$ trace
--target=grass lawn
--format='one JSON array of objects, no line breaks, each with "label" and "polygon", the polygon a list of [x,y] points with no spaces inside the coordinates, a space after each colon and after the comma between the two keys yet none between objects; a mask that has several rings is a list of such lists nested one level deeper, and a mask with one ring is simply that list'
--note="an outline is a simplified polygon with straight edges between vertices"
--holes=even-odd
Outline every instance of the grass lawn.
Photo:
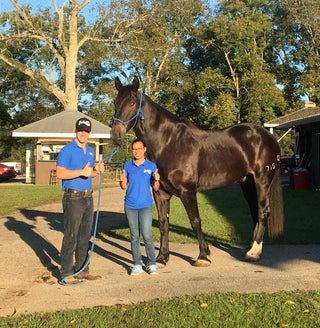
[{"label": "grass lawn", "polygon": [[[104,327],[241,327],[320,327],[320,291],[293,291],[289,292],[251,294],[233,293],[218,293],[157,300],[146,303],[57,312],[53,313],[46,313],[8,318],[0,320],[0,327],[46,327],[50,328],[71,327]],[[238,186],[236,185],[225,189],[199,193],[198,198],[203,229],[210,244],[224,243],[233,244],[250,244],[252,227],[249,211]],[[308,190],[296,191],[284,187],[285,238],[283,242],[293,244],[320,243],[320,222],[319,218],[320,208],[320,193]],[[0,186],[0,193],[2,190],[1,214],[5,215],[16,209],[26,208],[61,199],[61,191],[59,186]],[[171,202],[170,223],[170,241],[181,242],[197,242],[191,229],[188,219],[179,199],[173,198]],[[105,233],[115,236],[128,238],[129,234],[128,226],[123,225]],[[155,239],[160,239],[156,211],[154,211],[153,232]],[[269,242],[267,236],[264,241]]]},{"label": "grass lawn", "polygon": [[[198,199],[200,215],[202,220],[202,227],[208,242],[213,245],[221,243],[226,243],[234,245],[239,244],[250,244],[252,240],[252,222],[248,206],[242,195],[239,185],[235,185],[225,189],[198,193]],[[287,188],[283,188],[284,200],[284,236],[283,243],[294,244],[320,243],[320,193],[309,190],[302,190],[298,191]],[[175,242],[197,243],[197,240],[191,228],[188,218],[181,202],[178,198],[173,197],[171,201],[169,240]],[[121,227],[114,228],[110,233],[114,236],[129,238],[129,230],[126,224]],[[156,209],[154,210],[153,233],[155,240],[159,240],[160,234],[158,227],[158,223]],[[266,232],[265,237],[265,243],[271,243]]]},{"label": "grass lawn", "polygon": [[73,310],[53,313],[41,313],[13,318],[0,320],[0,327],[21,327],[62,328],[66,327],[83,328],[135,328],[139,327],[150,328],[209,328],[221,327],[236,328],[248,327],[252,328],[290,327],[294,328],[311,327],[320,327],[320,291],[294,291],[292,292],[282,292],[271,294],[265,293],[253,294],[227,293],[218,293],[193,296],[187,296],[158,300],[139,304],[121,305],[106,307],[97,307],[90,309]]}]

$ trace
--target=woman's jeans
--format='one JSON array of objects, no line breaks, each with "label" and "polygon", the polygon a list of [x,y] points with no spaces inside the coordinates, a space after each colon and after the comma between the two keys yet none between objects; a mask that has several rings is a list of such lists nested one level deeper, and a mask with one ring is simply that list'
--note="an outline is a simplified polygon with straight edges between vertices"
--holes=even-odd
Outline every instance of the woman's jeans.
[{"label": "woman's jeans", "polygon": [[140,237],[139,231],[141,230],[147,256],[147,261],[146,265],[152,265],[156,264],[155,248],[152,236],[152,207],[145,208],[139,209],[134,209],[125,207],[125,211],[127,218],[130,230],[131,244],[131,248],[133,260],[134,265],[141,265]]},{"label": "woman's jeans", "polygon": [[[61,251],[61,268],[60,272],[62,278],[71,275],[75,272],[79,271],[86,261],[88,255],[89,241],[92,233],[93,217],[93,197],[85,197],[79,194],[67,193],[65,192],[62,200],[64,216],[64,234]],[[85,272],[88,272],[89,268],[85,268]],[[73,266],[74,260],[74,253],[75,255],[75,263]]]}]

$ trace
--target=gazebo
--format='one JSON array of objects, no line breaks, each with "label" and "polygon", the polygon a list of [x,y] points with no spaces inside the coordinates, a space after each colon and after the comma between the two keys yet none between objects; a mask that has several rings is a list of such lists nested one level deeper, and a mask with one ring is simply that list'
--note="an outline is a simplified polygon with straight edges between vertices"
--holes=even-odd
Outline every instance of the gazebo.
[{"label": "gazebo", "polygon": [[[92,123],[92,130],[88,141],[95,150],[96,158],[97,162],[99,159],[99,154],[102,154],[102,144],[104,139],[110,139],[110,128],[98,121],[76,110],[66,110],[12,131],[12,137],[37,138],[36,147],[33,152],[34,158],[34,174],[31,174],[32,168],[31,163],[33,160],[30,148],[26,150],[26,183],[34,182],[37,185],[41,185],[54,184],[58,183],[54,175],[55,171],[57,156],[62,147],[69,142],[75,137],[74,127],[77,120],[82,117],[90,119]],[[32,181],[31,175],[34,175],[34,181]]]}]

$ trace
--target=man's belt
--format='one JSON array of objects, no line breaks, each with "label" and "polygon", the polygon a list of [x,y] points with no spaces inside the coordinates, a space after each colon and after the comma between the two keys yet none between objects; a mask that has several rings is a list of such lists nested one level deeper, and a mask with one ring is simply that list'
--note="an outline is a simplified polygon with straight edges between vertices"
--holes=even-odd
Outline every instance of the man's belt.
[{"label": "man's belt", "polygon": [[77,190],[68,188],[66,188],[65,191],[67,193],[79,194],[85,197],[91,197],[93,192],[92,190],[88,190],[82,191]]}]

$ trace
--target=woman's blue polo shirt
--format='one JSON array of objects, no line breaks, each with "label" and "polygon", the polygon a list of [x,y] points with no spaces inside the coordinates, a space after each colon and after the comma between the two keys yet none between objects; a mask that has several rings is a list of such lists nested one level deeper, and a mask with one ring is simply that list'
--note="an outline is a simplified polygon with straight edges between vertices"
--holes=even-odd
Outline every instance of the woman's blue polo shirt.
[{"label": "woman's blue polo shirt", "polygon": [[[74,138],[73,140],[62,148],[58,156],[57,162],[57,166],[60,166],[70,170],[78,170],[82,169],[86,166],[89,161],[90,167],[94,168],[94,152],[93,148],[86,144],[86,154],[83,150],[76,142]],[[62,179],[62,190],[65,190],[67,188],[83,191],[92,189],[92,177],[87,177],[81,176],[76,178],[70,179]]]},{"label": "woman's blue polo shirt", "polygon": [[125,207],[137,209],[152,207],[153,201],[151,190],[152,183],[154,180],[154,174],[157,168],[156,164],[147,159],[145,159],[144,163],[138,166],[134,162],[134,158],[123,165],[123,169],[125,170],[128,181],[128,186],[126,191],[125,200]]}]

